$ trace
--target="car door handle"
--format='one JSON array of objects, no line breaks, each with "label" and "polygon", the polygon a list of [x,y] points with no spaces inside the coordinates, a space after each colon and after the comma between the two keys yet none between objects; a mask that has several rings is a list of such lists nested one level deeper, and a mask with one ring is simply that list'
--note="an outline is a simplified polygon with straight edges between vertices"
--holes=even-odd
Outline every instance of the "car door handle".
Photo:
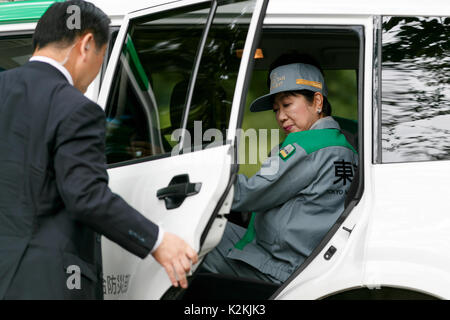
[{"label": "car door handle", "polygon": [[194,195],[198,193],[199,193],[202,184],[200,183],[181,183],[177,184],[171,185],[165,188],[159,189],[157,192],[157,196],[159,200],[164,199],[168,197],[180,197],[185,196],[185,197]]},{"label": "car door handle", "polygon": [[160,200],[164,199],[167,210],[174,209],[180,207],[186,198],[186,197],[194,195],[199,193],[202,187],[202,183],[190,183],[188,174],[184,174],[173,177],[168,186],[164,188],[157,190],[157,196]]}]

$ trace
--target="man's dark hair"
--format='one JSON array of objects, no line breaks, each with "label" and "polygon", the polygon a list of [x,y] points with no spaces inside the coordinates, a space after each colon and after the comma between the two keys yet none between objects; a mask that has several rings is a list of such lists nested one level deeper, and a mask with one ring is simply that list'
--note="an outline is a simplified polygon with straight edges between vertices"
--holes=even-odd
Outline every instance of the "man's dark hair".
[{"label": "man's dark hair", "polygon": [[[32,46],[34,50],[43,48],[49,44],[57,44],[63,47],[66,47],[72,44],[77,36],[81,36],[89,32],[93,34],[97,49],[99,49],[109,41],[109,25],[111,21],[103,11],[91,3],[81,0],[71,0],[64,2],[58,2],[51,5],[38,22],[33,38]],[[79,18],[79,25],[74,28],[69,27],[68,21],[73,21],[73,16],[75,11],[71,10],[70,6],[78,6],[80,15]]]},{"label": "man's dark hair", "polygon": [[[267,81],[267,85],[270,90],[270,73],[276,68],[285,65],[296,63],[310,64],[318,68],[323,76],[323,69],[315,58],[308,54],[303,54],[296,51],[290,51],[280,56],[271,63],[269,70]],[[314,97],[314,92],[309,90],[296,90],[294,91],[286,92],[285,95],[294,95],[301,94],[306,98],[309,103],[313,103]],[[326,97],[324,95],[322,111],[326,116],[330,116],[332,111],[331,105]]]}]

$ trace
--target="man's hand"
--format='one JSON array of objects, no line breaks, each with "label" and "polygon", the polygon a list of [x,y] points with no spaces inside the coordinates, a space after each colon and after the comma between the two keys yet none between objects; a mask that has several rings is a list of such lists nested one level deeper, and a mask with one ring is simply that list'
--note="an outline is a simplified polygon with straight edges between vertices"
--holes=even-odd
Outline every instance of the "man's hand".
[{"label": "man's hand", "polygon": [[177,236],[169,232],[165,232],[162,242],[156,250],[152,254],[155,259],[164,267],[174,287],[177,287],[179,282],[182,288],[187,288],[186,272],[189,272],[191,265],[191,261],[193,265],[198,262],[198,255],[186,242]]}]

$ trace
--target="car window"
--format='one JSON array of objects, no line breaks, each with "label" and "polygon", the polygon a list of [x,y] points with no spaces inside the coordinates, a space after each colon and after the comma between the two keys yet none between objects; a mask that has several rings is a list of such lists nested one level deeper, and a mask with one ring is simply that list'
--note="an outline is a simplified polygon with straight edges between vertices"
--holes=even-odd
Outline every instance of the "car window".
[{"label": "car window", "polygon": [[347,139],[357,150],[358,144],[358,82],[360,39],[356,32],[340,28],[323,28],[319,30],[306,27],[290,28],[266,25],[263,30],[260,43],[258,47],[260,51],[255,57],[255,66],[250,84],[242,126],[243,133],[240,138],[239,155],[240,173],[250,177],[258,171],[271,150],[286,138],[285,133],[278,126],[273,111],[250,112],[249,107],[253,100],[268,93],[267,81],[269,66],[277,57],[284,53],[294,51],[301,53],[307,53],[316,58],[324,70],[324,76],[329,92],[328,99],[332,107],[332,115],[339,123],[343,131],[348,132]]},{"label": "car window", "polygon": [[[206,5],[179,9],[161,14],[137,19],[131,22],[122,49],[118,66],[116,70],[111,92],[106,109],[107,119],[106,152],[107,163],[111,164],[151,156],[170,153],[176,142],[171,139],[173,128],[178,128],[180,124],[171,119],[170,109],[172,94],[177,83],[190,77],[209,10]],[[183,88],[178,91],[178,96],[186,96],[187,88]]]},{"label": "car window", "polygon": [[6,70],[21,66],[27,62],[31,56],[32,46],[32,35],[10,36],[0,37],[0,72]]},{"label": "car window", "polygon": [[[205,34],[206,23],[210,12],[210,3],[171,11],[138,19],[131,21],[123,46],[106,109],[107,118],[106,157],[109,164],[144,158],[152,156],[178,154],[175,150],[186,152],[222,144],[226,136],[234,91],[248,29],[255,4],[254,0],[248,1],[221,1],[218,5],[209,28]],[[185,133],[184,148],[173,149],[181,146],[181,137]]]},{"label": "car window", "polygon": [[382,89],[381,93],[382,111],[382,159],[383,163],[450,159],[450,17],[397,17],[385,16],[382,22]]},{"label": "car window", "polygon": [[[236,3],[220,5],[218,7],[206,41],[189,110],[186,128],[189,133],[193,150],[199,150],[203,148],[222,144],[226,137],[234,92],[248,29],[256,1],[250,0]],[[174,108],[183,101],[179,101],[170,107]],[[177,85],[185,87],[186,82],[182,82]],[[170,116],[174,115],[173,109]]]}]

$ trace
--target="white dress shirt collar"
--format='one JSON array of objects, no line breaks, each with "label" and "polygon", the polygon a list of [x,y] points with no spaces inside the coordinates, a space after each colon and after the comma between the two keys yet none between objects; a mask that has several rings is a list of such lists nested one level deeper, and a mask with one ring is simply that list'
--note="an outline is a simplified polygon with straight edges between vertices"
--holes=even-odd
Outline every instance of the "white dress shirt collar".
[{"label": "white dress shirt collar", "polygon": [[72,77],[67,69],[60,63],[53,59],[48,57],[42,56],[34,56],[28,61],[37,61],[46,63],[51,65],[57,69],[65,76],[68,81],[72,86],[74,85]]}]

